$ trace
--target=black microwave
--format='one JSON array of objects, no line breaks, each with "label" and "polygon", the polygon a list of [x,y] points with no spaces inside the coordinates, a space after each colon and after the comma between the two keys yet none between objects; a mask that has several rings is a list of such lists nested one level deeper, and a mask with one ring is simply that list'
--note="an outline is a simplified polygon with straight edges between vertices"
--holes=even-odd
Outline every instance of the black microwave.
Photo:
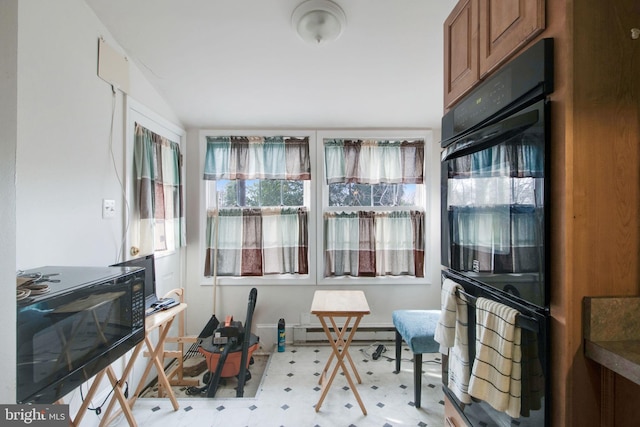
[{"label": "black microwave", "polygon": [[144,339],[145,329],[144,318],[144,288],[145,272],[143,268],[120,267],[63,267],[47,266],[22,272],[21,276],[32,278],[42,285],[48,285],[37,295],[32,295],[17,302],[17,388],[16,399],[18,403],[53,403],[75,389],[112,363]]}]

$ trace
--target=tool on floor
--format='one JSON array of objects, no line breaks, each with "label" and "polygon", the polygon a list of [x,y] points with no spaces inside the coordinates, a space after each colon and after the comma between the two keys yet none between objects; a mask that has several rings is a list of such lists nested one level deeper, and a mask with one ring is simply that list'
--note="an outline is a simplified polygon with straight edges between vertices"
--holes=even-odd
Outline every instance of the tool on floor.
[{"label": "tool on floor", "polygon": [[383,352],[387,351],[386,350],[385,346],[380,344],[381,345],[378,345],[375,351],[372,356],[373,360],[378,360]]},{"label": "tool on floor", "polygon": [[245,383],[250,377],[250,373],[247,369],[248,364],[250,364],[251,355],[255,349],[257,349],[258,345],[257,341],[252,346],[252,336],[251,331],[253,314],[257,300],[257,290],[253,287],[249,296],[247,310],[247,315],[245,321],[245,331],[242,349],[240,368],[238,376],[238,385],[236,397],[243,397]]},{"label": "tool on floor", "polygon": [[250,292],[248,301],[247,314],[244,327],[239,321],[234,321],[232,316],[227,316],[224,325],[217,328],[209,339],[205,339],[197,350],[205,356],[209,372],[203,378],[206,383],[203,387],[189,387],[186,392],[189,395],[205,395],[209,397],[214,397],[222,378],[237,376],[238,380],[237,397],[243,397],[245,384],[251,377],[248,367],[251,363],[251,356],[258,347],[260,338],[251,333],[252,319],[257,299],[257,289],[253,288]]},{"label": "tool on floor", "polygon": [[216,307],[217,285],[217,276],[218,246],[219,239],[218,235],[219,221],[219,210],[215,214],[214,231],[215,235],[214,242],[213,276],[213,305],[212,309],[213,313],[211,317],[198,336],[196,340],[185,353],[183,360],[185,360],[198,354],[198,350],[205,338],[212,336],[214,332],[218,327],[220,323],[215,314]]}]

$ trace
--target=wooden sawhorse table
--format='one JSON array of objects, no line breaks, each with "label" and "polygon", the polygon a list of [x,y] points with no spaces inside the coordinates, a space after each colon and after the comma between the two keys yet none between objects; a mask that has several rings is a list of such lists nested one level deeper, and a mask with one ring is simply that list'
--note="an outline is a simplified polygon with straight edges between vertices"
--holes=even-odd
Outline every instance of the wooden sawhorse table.
[{"label": "wooden sawhorse table", "polygon": [[[107,376],[113,388],[114,395],[103,415],[100,426],[109,425],[120,412],[116,412],[113,416],[109,416],[117,401],[130,426],[134,427],[138,425],[133,417],[132,408],[145,385],[145,380],[154,365],[158,375],[158,384],[162,385],[172,403],[174,410],[178,410],[179,404],[172,390],[163,366],[164,356],[164,345],[170,328],[176,316],[187,308],[187,304],[182,303],[169,309],[157,312],[145,318],[145,339],[137,344],[119,380],[110,365],[97,374],[75,418],[70,425],[78,427],[102,379]],[[136,391],[128,400],[123,391],[125,380],[130,373],[139,354],[146,343],[149,359]],[[160,333],[155,347],[150,338],[150,333],[156,328]]]},{"label": "wooden sawhorse table", "polygon": [[[363,315],[371,314],[365,295],[362,291],[323,290],[315,292],[311,308],[311,313],[317,315],[328,338],[332,348],[332,353],[324,368],[319,382],[322,386],[322,392],[315,409],[318,412],[339,369],[341,368],[364,415],[368,415],[345,363],[346,358],[359,384],[362,382],[348,350]],[[327,380],[327,374],[335,357],[337,362]],[[336,318],[344,318],[344,323],[340,327],[336,322]],[[327,323],[327,321],[331,322],[331,329]]]}]

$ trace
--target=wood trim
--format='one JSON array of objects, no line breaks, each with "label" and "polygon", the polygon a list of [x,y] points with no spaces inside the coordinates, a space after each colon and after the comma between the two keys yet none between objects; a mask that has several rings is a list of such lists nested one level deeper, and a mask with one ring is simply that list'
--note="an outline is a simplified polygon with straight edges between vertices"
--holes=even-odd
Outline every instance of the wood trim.
[{"label": "wood trim", "polygon": [[444,23],[444,107],[448,108],[464,95],[479,81],[478,52],[478,0],[461,0],[454,8]]},{"label": "wood trim", "polygon": [[601,406],[600,423],[601,427],[615,427],[614,400],[615,402],[615,373],[606,368],[602,367],[601,370]]},{"label": "wood trim", "polygon": [[467,427],[468,425],[448,397],[445,393],[444,400],[444,407],[445,427]]}]

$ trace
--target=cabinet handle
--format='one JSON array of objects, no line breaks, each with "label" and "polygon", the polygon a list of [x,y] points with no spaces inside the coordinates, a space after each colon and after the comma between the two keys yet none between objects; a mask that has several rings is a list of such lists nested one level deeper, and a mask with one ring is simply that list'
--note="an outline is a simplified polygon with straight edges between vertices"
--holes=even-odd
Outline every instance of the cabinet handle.
[{"label": "cabinet handle", "polygon": [[454,422],[451,417],[446,417],[445,419],[446,425],[452,427],[456,427]]}]

